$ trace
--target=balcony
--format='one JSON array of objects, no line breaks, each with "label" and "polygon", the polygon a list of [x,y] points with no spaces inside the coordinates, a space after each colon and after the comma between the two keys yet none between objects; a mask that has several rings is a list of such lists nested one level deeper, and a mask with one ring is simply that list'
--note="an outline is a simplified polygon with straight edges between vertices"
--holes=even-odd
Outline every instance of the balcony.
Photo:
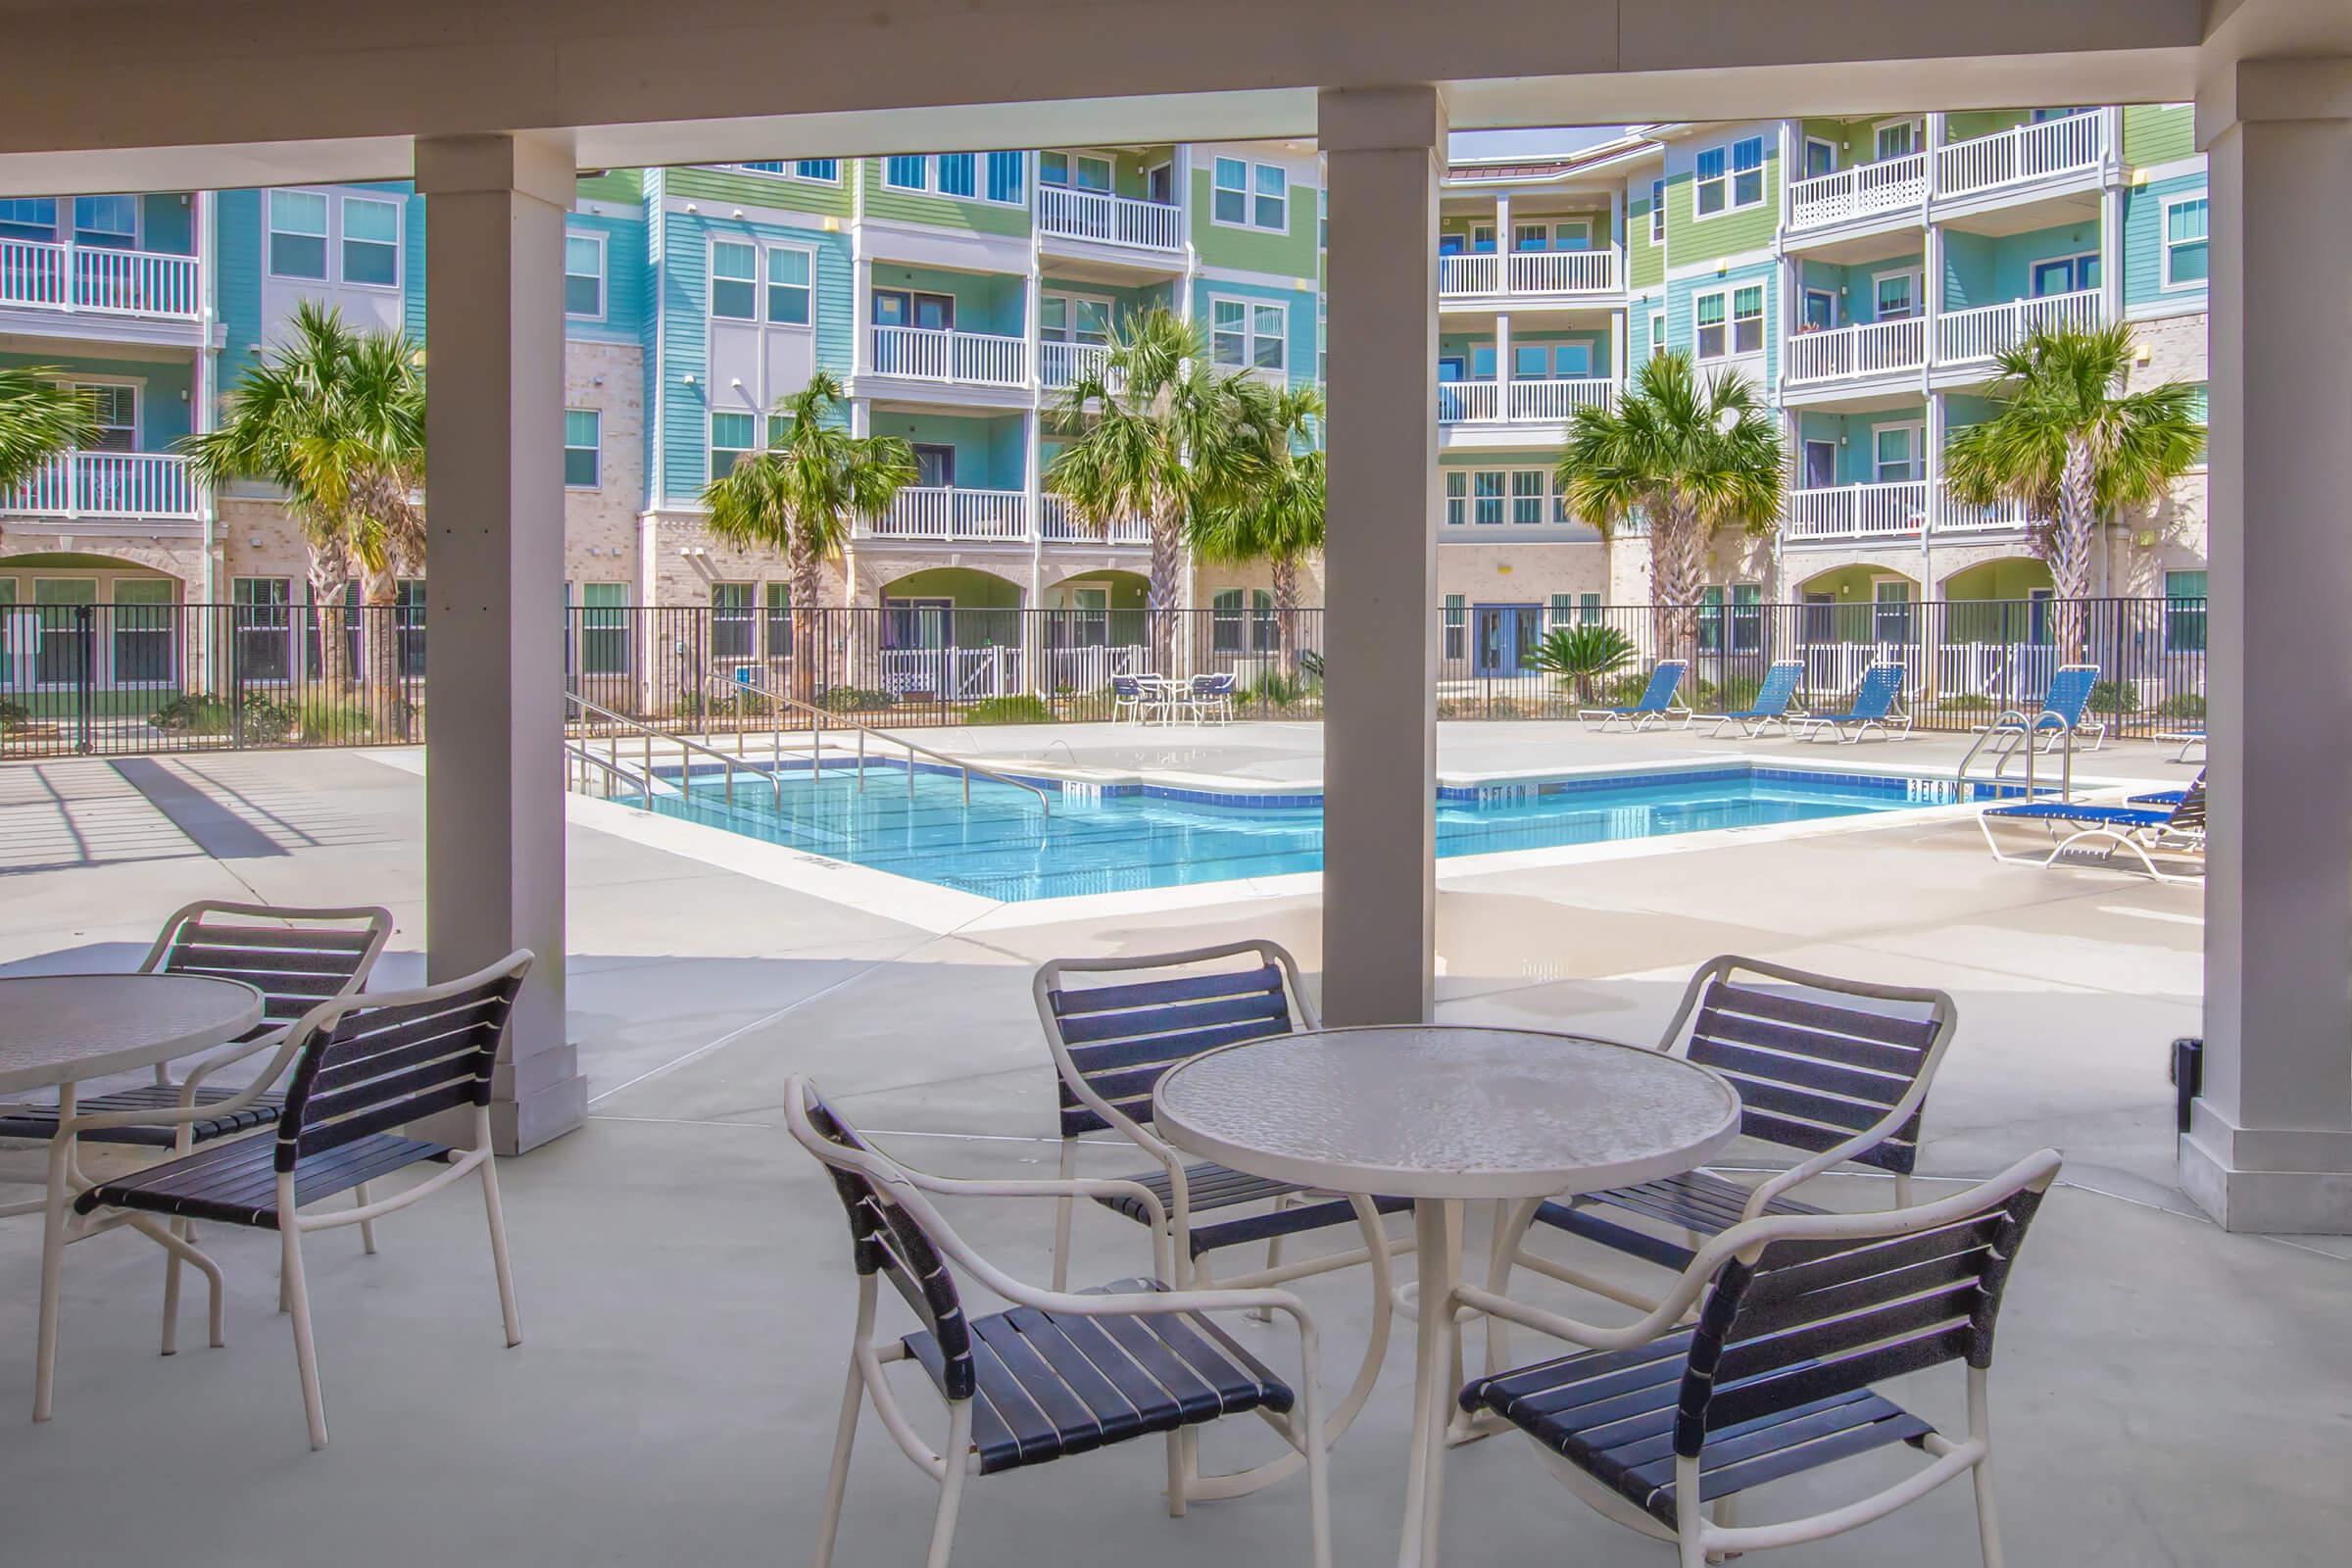
[{"label": "balcony", "polygon": [[202,304],[197,258],[175,254],[0,238],[0,306],[24,307],[68,313],[189,321],[199,320]]},{"label": "balcony", "polygon": [[0,491],[0,515],[192,521],[202,516],[200,490],[185,459],[173,454],[74,451],[58,455],[10,491]]},{"label": "balcony", "polygon": [[1796,334],[1788,341],[1786,386],[1799,401],[1820,402],[1823,394],[1872,390],[1872,383],[1886,376],[1909,376],[1928,368],[1942,385],[1947,369],[1953,384],[1981,378],[2002,352],[2018,345],[2038,326],[2097,326],[2105,317],[2102,291],[2095,289],[2034,297],[1925,318],[1913,317]]},{"label": "balcony", "polygon": [[1041,538],[1048,544],[1107,544],[1117,546],[1149,545],[1151,538],[1150,521],[1141,517],[1120,518],[1102,529],[1091,528],[1072,515],[1065,501],[1059,496],[1049,494],[1041,497]]},{"label": "balcony", "polygon": [[1027,495],[1021,491],[945,487],[909,487],[900,490],[887,514],[859,521],[858,537],[883,540],[999,543],[1025,543],[1029,537]]},{"label": "balcony", "polygon": [[1442,256],[1439,260],[1439,289],[1441,300],[1503,298],[1567,298],[1613,295],[1622,288],[1617,250],[1605,248],[1581,251],[1527,251]]},{"label": "balcony", "polygon": [[1542,423],[1565,423],[1582,407],[1609,408],[1615,400],[1615,383],[1607,378],[1515,380],[1505,383],[1491,380],[1441,383],[1438,389],[1438,418],[1440,425]]},{"label": "balcony", "polygon": [[1945,314],[1936,319],[1936,366],[1989,365],[2001,353],[2022,343],[2031,332],[2043,327],[2084,328],[2101,324],[2104,315],[2102,290],[2093,289],[2031,298]]},{"label": "balcony", "polygon": [[1922,216],[1932,202],[1967,200],[2028,190],[2047,180],[2098,172],[2107,156],[2107,115],[2094,111],[2015,126],[2007,130],[1849,169],[1794,183],[1789,187],[1787,225],[1791,232],[1817,230],[1892,215]]},{"label": "balcony", "polygon": [[1044,185],[1038,187],[1035,222],[1041,236],[1165,253],[1181,253],[1184,245],[1183,208],[1174,204],[1139,200],[1098,192]]},{"label": "balcony", "polygon": [[1917,317],[1855,324],[1836,329],[1796,334],[1789,340],[1787,381],[1791,387],[1846,379],[1858,379],[1922,369],[1927,361],[1928,334],[1926,319]]},{"label": "balcony", "polygon": [[1090,371],[1098,370],[1107,359],[1108,349],[1104,345],[1048,339],[1038,344],[1038,362],[1041,385],[1048,390],[1065,388]]},{"label": "balcony", "polygon": [[1936,486],[1931,514],[1931,486],[1924,479],[1791,490],[1784,529],[1785,541],[1797,544],[1838,542],[1917,544],[1924,530],[1937,535],[1989,533],[2020,530],[2033,525],[2030,512],[2012,500],[1982,507],[1965,504]]},{"label": "balcony", "polygon": [[1022,389],[1028,386],[1030,347],[1027,338],[946,329],[878,325],[872,328],[872,375],[964,386]]}]

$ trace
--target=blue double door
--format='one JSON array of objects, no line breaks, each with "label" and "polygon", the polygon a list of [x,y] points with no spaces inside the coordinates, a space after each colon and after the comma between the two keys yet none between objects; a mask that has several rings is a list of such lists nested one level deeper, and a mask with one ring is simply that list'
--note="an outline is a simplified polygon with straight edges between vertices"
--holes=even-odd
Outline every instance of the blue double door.
[{"label": "blue double door", "polygon": [[1543,613],[1539,605],[1481,605],[1473,607],[1472,617],[1474,672],[1480,676],[1511,676],[1531,672],[1530,660],[1543,635]]}]

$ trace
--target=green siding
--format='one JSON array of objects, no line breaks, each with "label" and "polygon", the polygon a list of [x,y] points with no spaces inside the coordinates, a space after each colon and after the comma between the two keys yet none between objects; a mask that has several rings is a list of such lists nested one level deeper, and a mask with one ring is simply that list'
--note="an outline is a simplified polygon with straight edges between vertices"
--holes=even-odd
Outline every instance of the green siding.
[{"label": "green siding", "polygon": [[676,198],[846,218],[852,214],[853,194],[850,182],[854,160],[843,159],[839,164],[843,178],[836,184],[737,170],[685,165],[664,171],[665,194]]},{"label": "green siding", "polygon": [[2127,166],[2145,167],[2185,159],[2195,154],[2192,106],[2184,105],[2127,105],[2122,112],[2122,159]]},{"label": "green siding", "polygon": [[1293,178],[1288,188],[1288,233],[1219,224],[1212,220],[1213,164],[1193,171],[1192,238],[1203,265],[1311,281],[1319,275],[1318,206],[1316,188]]},{"label": "green siding", "polygon": [[[1781,172],[1775,136],[1766,130],[1764,138],[1763,200],[1754,206],[1699,219],[1694,210],[1695,194],[1693,174],[1686,168],[1668,178],[1668,262],[1678,267],[1763,250],[1771,245],[1781,208]],[[1719,145],[1717,138],[1694,140],[1693,150]],[[1725,147],[1746,136],[1720,138]]]},{"label": "green siding", "polygon": [[1031,230],[1030,211],[1026,205],[1016,207],[941,196],[933,192],[912,192],[888,188],[883,181],[883,160],[869,159],[862,162],[862,207],[865,218],[930,225],[979,233],[1025,237]]},{"label": "green siding", "polygon": [[1627,206],[1627,266],[1629,286],[1633,288],[1655,287],[1664,281],[1666,247],[1651,242],[1651,218],[1650,181],[1637,178],[1633,183]]},{"label": "green siding", "polygon": [[642,198],[646,172],[639,170],[612,170],[579,177],[575,186],[576,199],[604,201],[636,206]]}]

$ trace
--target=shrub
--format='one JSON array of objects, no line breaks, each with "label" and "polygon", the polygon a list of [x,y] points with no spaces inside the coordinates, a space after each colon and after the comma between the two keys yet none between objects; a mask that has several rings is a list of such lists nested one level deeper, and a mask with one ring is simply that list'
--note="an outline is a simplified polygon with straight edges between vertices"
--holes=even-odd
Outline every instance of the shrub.
[{"label": "shrub", "polygon": [[989,724],[1011,723],[1048,723],[1055,721],[1056,714],[1045,700],[1032,694],[1016,693],[986,698],[974,706],[969,715],[972,722]]},{"label": "shrub", "polygon": [[266,699],[250,696],[243,702],[239,734],[242,743],[252,745],[270,745],[282,743],[294,733],[297,723],[297,712],[290,706]]},{"label": "shrub", "polygon": [[[372,730],[372,720],[367,710],[357,699],[313,693],[299,698],[290,710],[290,724],[304,739],[331,743],[355,741],[367,738]],[[252,704],[248,702],[248,721],[251,725]]]},{"label": "shrub", "polygon": [[1999,706],[1995,699],[1988,695],[1980,693],[1960,693],[1941,698],[1937,705],[1938,709],[1945,711],[1993,711]]},{"label": "shrub", "polygon": [[2087,703],[2088,710],[2120,714],[2138,711],[2140,701],[2135,682],[2101,680],[2093,685]]},{"label": "shrub", "polygon": [[1260,675],[1252,685],[1236,691],[1237,700],[1284,710],[1307,702],[1316,694],[1318,688],[1314,679],[1291,677],[1278,670],[1270,670]]},{"label": "shrub", "polygon": [[2207,701],[2201,694],[2181,693],[2164,699],[2156,709],[2157,716],[2169,719],[2203,721],[2207,713]]},{"label": "shrub", "polygon": [[230,709],[222,699],[209,694],[179,693],[167,700],[148,718],[150,726],[160,730],[209,735],[226,733],[230,727]]},{"label": "shrub", "polygon": [[827,688],[816,700],[818,706],[835,712],[887,709],[896,706],[898,699],[888,691],[849,686]]},{"label": "shrub", "polygon": [[1636,657],[1635,645],[1623,631],[1604,623],[1596,622],[1555,627],[1537,644],[1528,662],[1532,667],[1572,683],[1580,697],[1589,697],[1596,683],[1623,670]]},{"label": "shrub", "polygon": [[0,733],[13,733],[28,727],[31,717],[29,710],[22,704],[12,701],[0,701]]},{"label": "shrub", "polygon": [[1601,706],[1632,706],[1639,703],[1649,683],[1649,675],[1640,671],[1629,671],[1600,685],[1598,701]]}]

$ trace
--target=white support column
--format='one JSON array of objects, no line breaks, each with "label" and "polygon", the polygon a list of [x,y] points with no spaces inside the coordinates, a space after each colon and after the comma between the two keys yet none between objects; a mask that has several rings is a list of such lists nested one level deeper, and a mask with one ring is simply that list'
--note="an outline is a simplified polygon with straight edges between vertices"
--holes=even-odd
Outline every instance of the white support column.
[{"label": "white support column", "polygon": [[1446,136],[1446,112],[1434,86],[1323,91],[1318,138],[1327,155],[1330,201],[1329,507],[1338,518],[1326,562],[1325,650],[1330,675],[1325,697],[1324,1018],[1334,1024],[1422,1021],[1432,1016],[1435,950],[1434,815],[1437,666],[1436,252],[1438,182]]},{"label": "white support column", "polygon": [[1500,312],[1495,318],[1495,363],[1496,368],[1495,416],[1504,422],[1510,418],[1510,394],[1512,378],[1512,363],[1511,319],[1509,312]]},{"label": "white support column", "polygon": [[[1044,679],[1044,642],[1039,612],[1042,608],[1042,411],[1034,402],[1041,395],[1033,392],[1033,405],[1024,415],[1024,490],[1031,559],[1021,620],[1022,688],[1039,697],[1050,695]],[[1037,319],[1037,278],[1033,270],[1029,291],[1031,332],[1034,343]]]},{"label": "white support column", "polygon": [[574,196],[574,158],[569,132],[421,137],[416,145],[416,184],[430,208],[426,256],[433,388],[428,414],[428,675],[426,794],[428,974],[436,982],[463,976],[519,947],[537,954],[493,1082],[492,1129],[500,1152],[518,1152],[580,1125],[586,1091],[566,1030],[563,738],[563,635],[556,611],[563,572],[562,410],[564,404],[562,260],[564,217]]},{"label": "white support column", "polygon": [[[191,429],[199,435],[215,429],[218,421],[220,347],[217,194],[210,190],[196,193],[199,344],[195,358]],[[224,533],[220,520],[218,498],[211,485],[201,485],[198,496],[202,541],[197,590],[199,603],[218,603],[221,599],[220,571],[224,564]],[[190,639],[199,665],[191,677],[211,681],[209,638]]]},{"label": "white support column", "polygon": [[1498,191],[1494,200],[1495,211],[1496,293],[1507,294],[1510,289],[1510,256],[1513,246],[1511,198],[1508,191]]},{"label": "white support column", "polygon": [[2180,1182],[2190,1197],[2230,1230],[2352,1234],[2352,693],[2342,674],[2352,663],[2352,531],[2343,527],[2345,496],[2352,495],[2352,419],[2347,421],[2341,372],[2352,360],[2352,314],[2343,309],[2344,258],[2352,253],[2352,205],[2314,197],[2352,183],[2352,57],[2249,61],[2220,69],[2200,86],[2196,127],[2210,176],[2209,775],[2214,803],[2206,882],[2204,1090],[2180,1147]]},{"label": "white support column", "polygon": [[1938,150],[1943,146],[1947,130],[1946,115],[1941,112],[1929,112],[1924,116],[1921,139],[1926,156],[1926,162],[1923,204],[1931,206],[1936,196],[1939,194],[1937,177]]},{"label": "white support column", "polygon": [[2122,319],[2124,185],[2112,183],[2102,188],[2100,200],[2099,265],[2102,323],[2113,323]]}]

